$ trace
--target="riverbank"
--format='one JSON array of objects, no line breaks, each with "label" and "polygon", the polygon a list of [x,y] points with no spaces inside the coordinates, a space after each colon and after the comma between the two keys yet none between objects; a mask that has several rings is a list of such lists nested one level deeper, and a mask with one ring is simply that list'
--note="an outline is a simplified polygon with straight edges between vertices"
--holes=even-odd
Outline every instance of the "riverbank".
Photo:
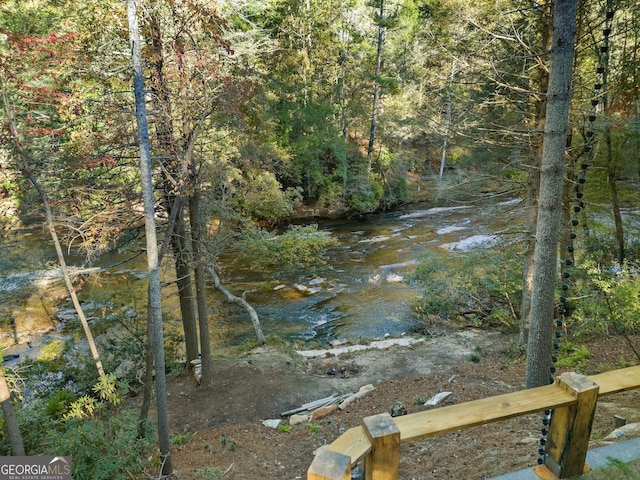
[{"label": "riverbank", "polygon": [[[334,356],[304,357],[295,352],[271,348],[260,348],[236,357],[216,359],[214,388],[200,389],[189,375],[170,380],[169,410],[172,435],[188,440],[175,449],[173,462],[180,479],[224,478],[229,479],[303,479],[317,447],[331,442],[347,429],[359,424],[363,417],[389,411],[400,401],[409,414],[426,409],[423,402],[440,391],[451,391],[449,402],[458,403],[522,389],[524,382],[524,361],[508,355],[513,336],[482,330],[441,330],[435,336],[409,346],[395,346],[385,350],[371,349]],[[532,415],[429,439],[404,446],[400,478],[425,479],[480,479],[536,465],[541,416]],[[375,389],[343,409],[310,423],[272,429],[263,425],[262,420],[280,417],[281,413],[297,406],[332,394],[355,391],[365,384],[372,384]],[[621,367],[620,362],[639,362],[629,344],[612,337],[585,344],[592,355],[578,367],[588,374]],[[599,403],[592,438],[595,447],[610,430],[612,414],[621,414],[630,422],[640,420],[638,406],[640,395],[637,391],[614,395]],[[637,345],[640,336],[631,340]]]}]

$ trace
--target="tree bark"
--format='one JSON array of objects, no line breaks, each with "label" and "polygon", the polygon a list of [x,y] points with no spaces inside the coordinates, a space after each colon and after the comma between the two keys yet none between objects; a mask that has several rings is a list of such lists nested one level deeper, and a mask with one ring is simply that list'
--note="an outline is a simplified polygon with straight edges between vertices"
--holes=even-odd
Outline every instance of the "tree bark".
[{"label": "tree bark", "polygon": [[376,63],[375,72],[373,98],[372,110],[369,140],[367,152],[368,164],[368,172],[371,172],[372,168],[372,161],[375,138],[375,134],[377,126],[378,108],[381,87],[379,78],[381,70],[382,56],[382,49],[384,42],[384,35],[385,31],[384,20],[384,0],[380,0],[379,13],[379,19],[377,43]]},{"label": "tree bark", "polygon": [[171,236],[171,243],[173,251],[179,302],[185,339],[185,349],[187,364],[198,357],[198,341],[195,304],[192,283],[192,275],[189,257],[189,252],[182,199],[187,181],[187,171],[183,155],[181,162],[174,134],[172,107],[165,76],[161,24],[156,11],[149,18],[150,41],[153,53],[152,68],[152,87],[155,94],[157,123],[156,134],[164,160],[163,179],[165,194],[165,202],[168,211],[177,209],[175,227]]},{"label": "tree bark", "polygon": [[452,110],[452,88],[456,65],[456,61],[454,58],[451,63],[449,82],[448,88],[446,108],[445,127],[439,174],[439,179],[442,180],[443,178],[444,171],[447,153],[451,122]]},{"label": "tree bark", "polygon": [[162,461],[161,475],[165,477],[172,475],[173,471],[171,460],[167,405],[163,329],[161,303],[161,292],[159,272],[159,259],[157,243],[155,216],[155,204],[152,181],[150,148],[145,98],[140,38],[137,15],[137,7],[136,0],[127,0],[127,12],[132,58],[136,115],[138,130],[138,142],[140,153],[140,168],[143,196],[148,270],[149,274],[148,301],[148,318],[149,326],[148,330],[152,332],[152,337],[148,338],[149,347],[154,353],[158,439]]},{"label": "tree bark", "polygon": [[207,267],[207,271],[212,278],[216,289],[225,295],[228,301],[241,305],[249,314],[259,343],[264,344],[267,342],[262,331],[258,315],[254,308],[248,303],[244,297],[238,297],[233,294],[221,284],[220,280],[215,270],[212,266]]},{"label": "tree bark", "polygon": [[527,365],[525,383],[528,389],[549,383],[549,370],[553,348],[553,317],[555,293],[558,242],[564,172],[565,149],[568,130],[568,116],[571,97],[571,86],[576,20],[577,0],[555,0],[553,26],[554,27],[543,148],[541,163],[540,190],[534,258],[533,288],[531,306],[531,319],[528,343]]},{"label": "tree bark", "polygon": [[[618,169],[616,161],[613,154],[610,115],[610,101],[608,93],[609,47],[609,37],[607,34],[604,38],[603,46],[604,48],[603,57],[601,63],[604,67],[602,78],[602,101],[603,113],[605,118],[603,135],[604,139],[606,168],[611,197],[611,203],[615,229],[615,234],[617,249],[617,260],[622,267],[626,256],[625,249],[624,228],[621,213],[617,182],[616,178]],[[607,2],[607,11],[611,10],[611,2]]]},{"label": "tree bark", "polygon": [[542,156],[543,136],[547,103],[546,98],[549,81],[549,70],[548,63],[544,59],[551,48],[551,42],[553,31],[553,22],[550,7],[540,9],[540,17],[542,36],[542,54],[537,58],[539,78],[536,88],[538,93],[535,102],[535,109],[534,126],[535,130],[531,162],[528,167],[525,221],[525,233],[523,271],[523,284],[519,336],[520,345],[526,345],[530,319],[531,298],[533,285],[533,272],[535,240],[535,234],[537,223],[537,211],[540,186],[540,164]]},{"label": "tree bark", "polygon": [[11,447],[11,452],[13,456],[26,456],[19,425],[11,398],[10,392],[8,387],[4,373],[4,368],[0,367],[0,403]]},{"label": "tree bark", "polygon": [[191,184],[192,192],[189,198],[189,213],[191,226],[192,246],[195,265],[194,264],[197,309],[200,334],[200,345],[202,370],[201,385],[205,387],[211,386],[213,365],[212,361],[208,320],[208,311],[205,274],[206,263],[206,254],[203,243],[205,235],[204,228],[204,223],[201,212],[200,204],[201,192],[194,158],[191,162]]}]

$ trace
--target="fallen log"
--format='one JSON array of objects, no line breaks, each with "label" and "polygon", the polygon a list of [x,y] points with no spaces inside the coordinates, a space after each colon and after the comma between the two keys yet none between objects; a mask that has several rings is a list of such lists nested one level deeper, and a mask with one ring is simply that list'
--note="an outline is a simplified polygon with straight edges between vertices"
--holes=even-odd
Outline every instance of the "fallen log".
[{"label": "fallen log", "polygon": [[215,270],[212,266],[206,268],[207,273],[212,277],[216,289],[223,293],[229,302],[239,304],[248,312],[258,339],[259,343],[264,344],[266,343],[266,341],[260,325],[259,317],[255,309],[245,300],[244,295],[241,297],[236,296],[223,286]]}]

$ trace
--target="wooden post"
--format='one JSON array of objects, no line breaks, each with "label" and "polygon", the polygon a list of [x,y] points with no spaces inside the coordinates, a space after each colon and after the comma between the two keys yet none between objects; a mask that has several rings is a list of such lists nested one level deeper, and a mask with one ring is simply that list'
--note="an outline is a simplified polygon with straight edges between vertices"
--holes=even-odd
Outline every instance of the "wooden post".
[{"label": "wooden post", "polygon": [[585,462],[599,390],[599,386],[587,377],[574,373],[565,373],[559,377],[556,385],[573,395],[576,399],[576,403],[571,405],[555,409],[552,416],[547,439],[547,453],[545,457],[545,466],[557,477],[561,479],[583,474],[585,470]]},{"label": "wooden post", "polygon": [[388,413],[384,413],[377,415],[368,417],[363,420],[363,426],[370,440],[372,447],[371,452],[366,456],[364,464],[365,480],[399,480],[400,448],[400,430],[392,418]]},{"label": "wooden post", "polygon": [[312,463],[307,472],[307,480],[351,480],[351,457],[346,455],[323,448],[316,455]]}]

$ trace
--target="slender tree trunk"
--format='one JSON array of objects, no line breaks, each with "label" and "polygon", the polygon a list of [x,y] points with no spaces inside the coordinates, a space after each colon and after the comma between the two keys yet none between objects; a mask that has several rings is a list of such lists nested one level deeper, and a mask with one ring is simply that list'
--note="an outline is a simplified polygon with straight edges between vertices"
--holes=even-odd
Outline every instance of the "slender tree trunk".
[{"label": "slender tree trunk", "polygon": [[341,67],[341,72],[339,80],[339,89],[338,93],[341,116],[340,121],[342,137],[342,144],[343,148],[342,157],[343,170],[342,187],[342,195],[344,199],[346,196],[349,170],[348,159],[348,117],[346,97],[346,84],[347,70],[346,66],[347,58],[347,54],[346,50],[341,50],[339,56],[339,63]]},{"label": "slender tree trunk", "polygon": [[29,155],[22,145],[19,136],[15,120],[14,112],[9,103],[2,79],[0,77],[0,90],[2,90],[2,97],[9,125],[10,133],[22,164],[20,167],[24,174],[37,191],[43,204],[45,211],[47,227],[53,241],[60,267],[66,287],[82,325],[98,372],[101,376],[105,374],[90,327],[75,291],[60,242],[56,232],[53,214],[46,193],[36,178],[33,172],[30,168]]},{"label": "slender tree trunk", "polygon": [[382,59],[382,50],[384,42],[384,35],[385,31],[384,20],[384,0],[380,0],[378,33],[377,42],[376,65],[375,72],[373,98],[370,132],[367,152],[368,164],[368,172],[371,172],[372,168],[372,160],[375,141],[375,135],[377,126],[378,106],[381,88],[379,76],[380,76]]},{"label": "slender tree trunk", "polygon": [[172,108],[164,72],[164,62],[161,24],[156,11],[149,18],[150,41],[153,53],[152,68],[152,84],[155,95],[157,124],[156,133],[162,152],[165,165],[163,172],[163,177],[167,210],[177,209],[176,221],[171,239],[176,275],[176,280],[184,334],[187,365],[191,366],[190,362],[198,357],[198,341],[195,305],[192,284],[192,278],[189,257],[188,239],[186,233],[183,204],[180,200],[184,193],[184,187],[187,182],[187,171],[184,160],[180,161],[177,146],[175,141],[172,114]]},{"label": "slender tree trunk", "polygon": [[553,318],[556,278],[558,241],[564,171],[565,153],[568,129],[568,116],[571,97],[571,86],[576,20],[577,0],[556,0],[554,7],[554,28],[546,114],[540,182],[540,190],[534,259],[533,289],[531,305],[531,321],[528,342],[527,365],[525,383],[527,388],[537,387],[548,383],[552,352]]},{"label": "slender tree trunk", "polygon": [[571,239],[572,228],[570,227],[573,214],[572,207],[572,202],[575,197],[575,186],[577,181],[577,177],[575,171],[575,158],[569,157],[569,161],[566,168],[566,181],[563,187],[563,199],[562,203],[564,208],[562,210],[560,223],[561,227],[559,239],[559,252],[562,252],[563,258],[559,259],[562,261],[570,260],[572,263],[575,259],[573,249],[568,248],[574,244],[572,237]]},{"label": "slender tree trunk", "polygon": [[197,358],[199,353],[198,342],[197,321],[195,303],[195,299],[192,282],[192,271],[190,266],[188,249],[186,245],[188,241],[186,228],[184,217],[182,217],[179,224],[176,224],[176,229],[172,237],[172,241],[177,279],[177,283],[180,307],[182,316],[182,321],[185,338],[185,346],[187,361],[188,363]]},{"label": "slender tree trunk", "polygon": [[442,180],[443,176],[447,153],[452,111],[452,89],[453,79],[455,74],[456,60],[453,58],[451,65],[448,89],[446,109],[445,127],[442,151],[439,175],[439,179]]},{"label": "slender tree trunk", "polygon": [[200,187],[196,169],[195,160],[191,161],[191,180],[192,192],[189,198],[189,211],[191,227],[192,244],[195,266],[194,264],[196,295],[196,301],[198,316],[198,323],[200,331],[200,345],[202,370],[201,385],[206,388],[211,385],[213,377],[212,371],[213,367],[212,361],[208,320],[208,307],[207,303],[205,269],[207,264],[203,241],[205,236],[204,225],[200,205]]},{"label": "slender tree trunk", "polygon": [[[613,155],[612,140],[610,121],[610,101],[608,92],[609,48],[609,36],[605,35],[603,43],[604,50],[601,63],[604,67],[604,71],[602,75],[602,100],[603,114],[605,118],[603,136],[604,136],[605,156],[607,176],[610,189],[612,210],[615,228],[615,235],[617,247],[617,259],[621,267],[626,257],[625,250],[624,228],[621,213],[617,182],[616,178],[617,174],[617,162]],[[612,9],[610,0],[607,4],[608,12]]]},{"label": "slender tree trunk", "polygon": [[0,403],[11,447],[11,452],[13,456],[25,456],[25,451],[20,430],[18,421],[16,416],[11,397],[4,373],[4,368],[0,367]]},{"label": "slender tree trunk", "polygon": [[547,103],[546,94],[548,89],[549,77],[548,63],[544,60],[551,48],[551,41],[553,30],[552,14],[549,7],[541,9],[542,53],[537,59],[539,77],[538,84],[536,88],[538,93],[535,102],[535,115],[534,120],[535,130],[531,162],[528,168],[525,219],[525,237],[523,257],[523,283],[519,337],[520,345],[526,345],[530,319],[531,296],[533,285],[533,272],[535,237],[538,209],[538,200],[540,189],[540,163],[542,156],[543,136]]},{"label": "slender tree trunk", "polygon": [[154,355],[158,438],[162,463],[161,475],[165,477],[172,475],[173,471],[171,460],[167,405],[164,347],[161,301],[161,292],[159,272],[159,259],[157,243],[155,216],[155,203],[152,180],[148,127],[146,110],[140,38],[137,15],[137,7],[136,0],[127,0],[127,7],[129,31],[131,46],[138,139],[140,154],[140,167],[143,196],[148,270],[149,274],[148,301],[148,310],[149,329],[153,335],[148,340],[149,348],[153,349]]},{"label": "slender tree trunk", "polygon": [[146,330],[148,342],[147,342],[145,360],[145,375],[143,389],[143,396],[140,408],[138,431],[139,438],[143,438],[146,436],[149,413],[151,405],[154,387],[154,351],[150,340],[153,338],[152,321],[150,317],[151,312],[151,308],[149,304],[149,292],[148,290],[147,311],[147,326]]}]

